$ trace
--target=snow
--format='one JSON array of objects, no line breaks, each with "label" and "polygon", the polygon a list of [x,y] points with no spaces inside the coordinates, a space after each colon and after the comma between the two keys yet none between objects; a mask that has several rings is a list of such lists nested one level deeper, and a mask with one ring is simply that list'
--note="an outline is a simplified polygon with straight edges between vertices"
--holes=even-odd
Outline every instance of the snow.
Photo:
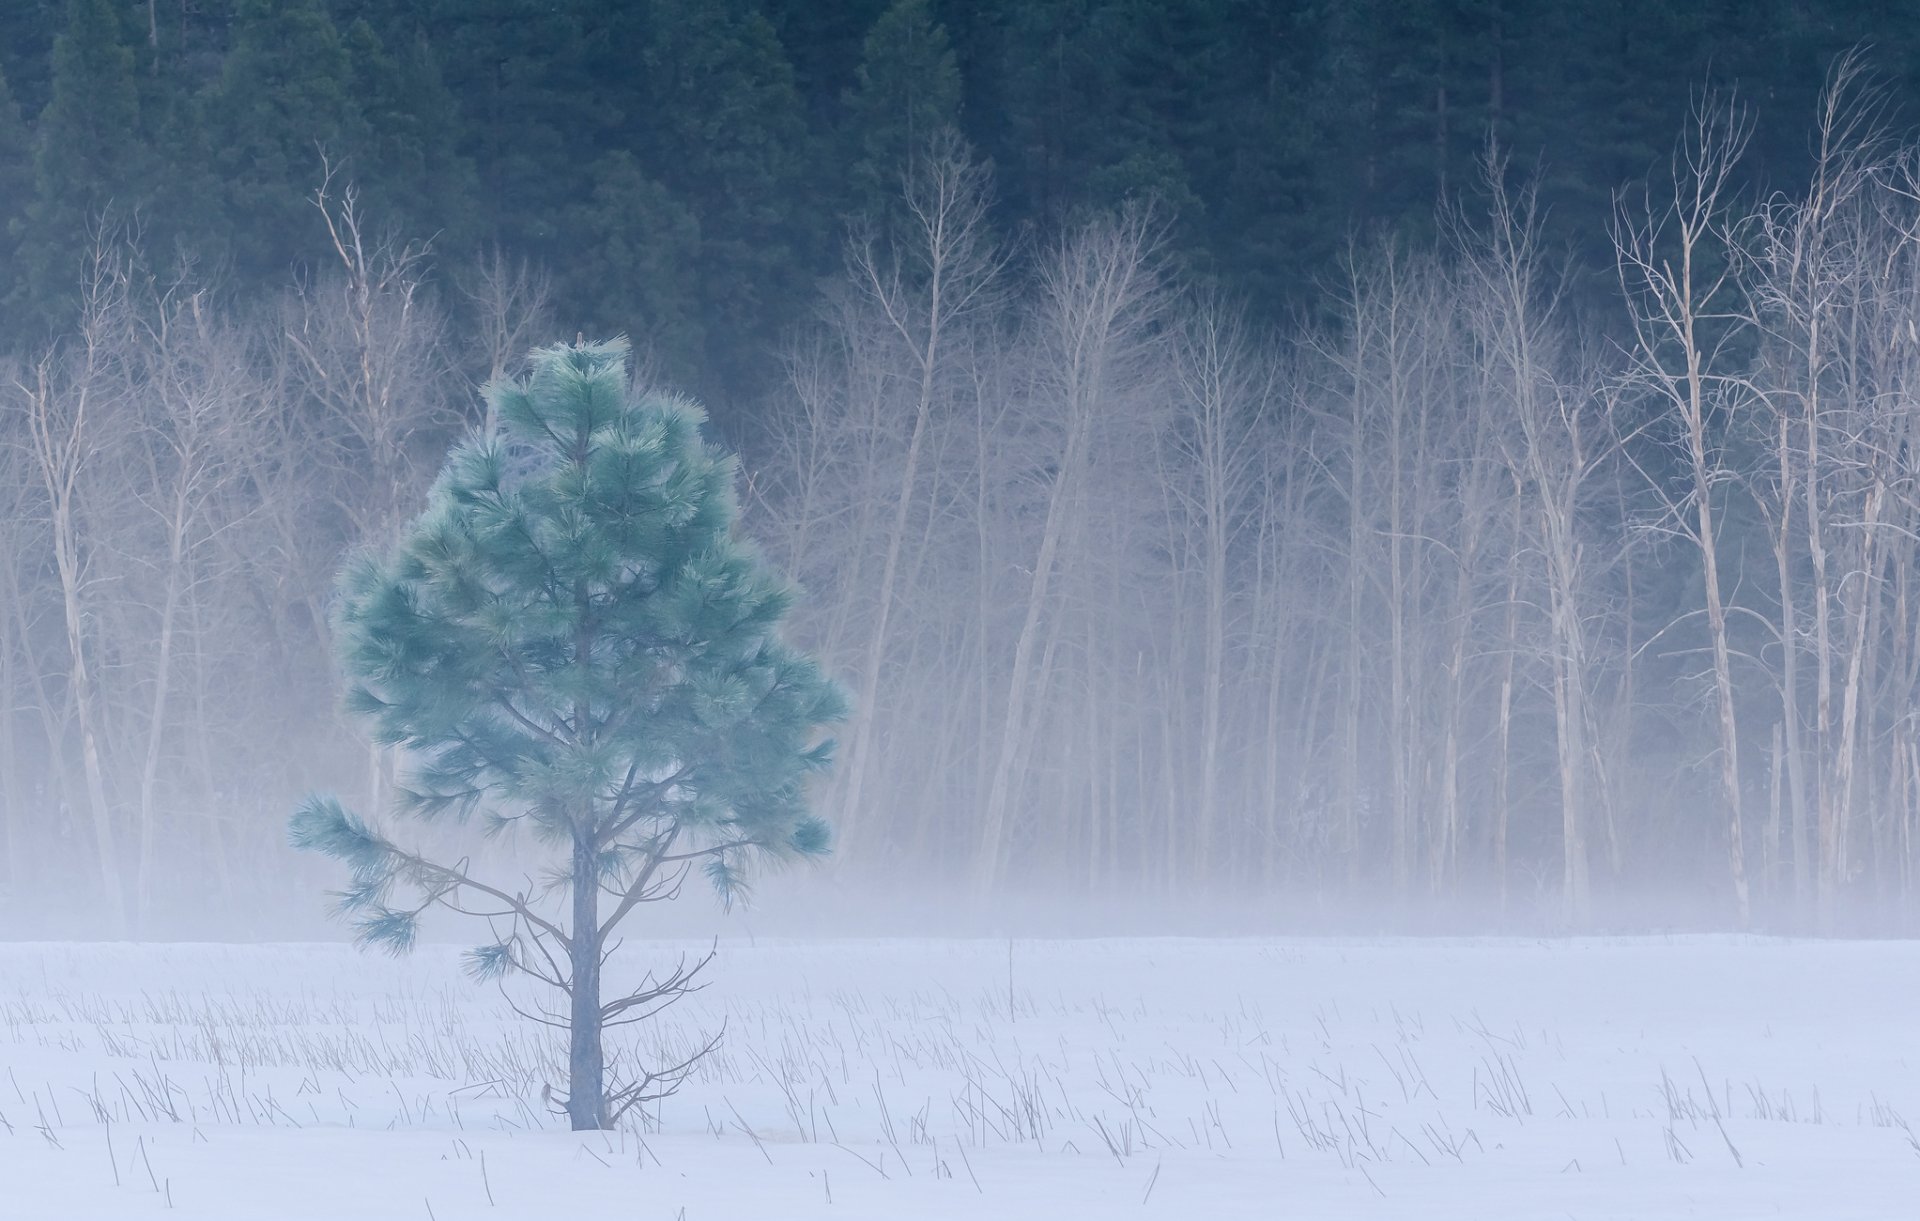
[{"label": "snow", "polygon": [[[50,1221],[155,1216],[240,1219],[641,1218],[694,1221],[831,1218],[1473,1218],[1899,1218],[1920,1215],[1920,1067],[1920,943],[1691,938],[1533,942],[1502,940],[721,941],[710,987],[645,1032],[633,1049],[658,1058],[726,1021],[726,1045],[680,1093],[619,1133],[572,1135],[541,1103],[553,1033],[515,1018],[495,990],[464,980],[455,947],[427,946],[398,961],[328,945],[0,945],[0,1217]],[[627,943],[622,958],[639,965],[670,960],[689,945]]]}]

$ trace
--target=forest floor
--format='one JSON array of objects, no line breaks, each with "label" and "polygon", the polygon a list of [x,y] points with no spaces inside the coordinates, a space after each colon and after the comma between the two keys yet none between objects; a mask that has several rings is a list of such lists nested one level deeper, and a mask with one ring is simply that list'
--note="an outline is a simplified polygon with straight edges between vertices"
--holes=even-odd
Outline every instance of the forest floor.
[{"label": "forest floor", "polygon": [[[1919,1216],[1920,943],[1686,938],[1536,942],[1501,940],[722,941],[710,987],[640,1034],[627,1051],[656,1061],[725,1023],[726,1043],[679,1092],[619,1132],[571,1135],[541,1101],[554,1033],[514,1018],[495,989],[464,980],[454,947],[427,946],[398,961],[333,946],[0,944],[0,1217],[30,1221],[152,1217],[335,1221],[643,1218],[653,1221],[1162,1218],[1624,1219],[1785,1217],[1887,1221]],[[669,965],[684,945],[628,943],[625,962]]]}]

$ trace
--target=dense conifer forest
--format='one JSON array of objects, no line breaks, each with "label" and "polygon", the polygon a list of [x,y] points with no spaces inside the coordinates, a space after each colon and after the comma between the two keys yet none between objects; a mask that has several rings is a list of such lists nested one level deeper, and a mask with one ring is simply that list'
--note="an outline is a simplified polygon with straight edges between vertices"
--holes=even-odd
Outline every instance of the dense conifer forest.
[{"label": "dense conifer forest", "polygon": [[1430,244],[1438,204],[1477,192],[1475,164],[1491,138],[1539,184],[1551,241],[1568,244],[1602,285],[1611,278],[1611,197],[1665,157],[1694,88],[1737,88],[1762,116],[1744,171],[1755,183],[1791,188],[1810,172],[1806,124],[1834,54],[1869,43],[1875,70],[1898,91],[1920,80],[1920,14],[1905,4],[1849,1],[1661,4],[1647,0],[915,0],[646,0],[16,0],[0,17],[0,200],[5,200],[5,334],[16,352],[69,325],[88,231],[105,209],[139,228],[155,262],[188,255],[241,297],[273,293],[326,258],[323,229],[309,202],[325,157],[356,184],[380,230],[431,243],[441,279],[497,250],[551,275],[555,319],[565,329],[645,335],[661,369],[734,415],[759,409],[783,330],[810,313],[821,281],[837,272],[848,219],[886,214],[911,151],[934,129],[955,125],[995,170],[994,226],[1009,236],[1045,230],[1132,199],[1156,199],[1174,221],[1169,247],[1188,274],[1221,287],[1267,321],[1326,307],[1317,290],[1356,236],[1395,233]]}]

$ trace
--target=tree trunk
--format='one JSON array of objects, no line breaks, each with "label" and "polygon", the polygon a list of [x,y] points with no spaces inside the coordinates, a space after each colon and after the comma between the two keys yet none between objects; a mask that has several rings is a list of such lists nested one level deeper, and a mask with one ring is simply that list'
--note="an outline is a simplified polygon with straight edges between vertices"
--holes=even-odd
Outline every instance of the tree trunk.
[{"label": "tree trunk", "polygon": [[601,1015],[601,953],[598,912],[601,879],[590,833],[576,830],[572,863],[572,918],[569,993],[570,1003],[567,1111],[573,1131],[598,1130],[608,1128]]},{"label": "tree trunk", "polygon": [[1850,877],[1850,832],[1856,804],[1856,757],[1859,751],[1860,721],[1871,712],[1862,710],[1863,669],[1869,648],[1868,615],[1875,602],[1873,588],[1877,559],[1873,542],[1885,485],[1876,482],[1867,499],[1861,533],[1861,558],[1857,574],[1862,585],[1847,641],[1846,678],[1842,689],[1840,738],[1834,751],[1833,800],[1835,828],[1833,834],[1832,870],[1834,875],[1825,917],[1829,922],[1837,915],[1833,904]]},{"label": "tree trunk", "polygon": [[1742,929],[1750,923],[1750,903],[1745,868],[1736,712],[1725,609],[1720,586],[1712,516],[1708,500],[1709,489],[1704,474],[1700,475],[1697,517],[1705,566],[1707,609],[1712,641],[1720,739],[1720,776],[1727,812],[1729,864],[1735,895],[1737,920]]},{"label": "tree trunk", "polygon": [[[1833,698],[1831,609],[1825,531],[1822,508],[1821,414],[1817,380],[1812,381],[1805,402],[1807,460],[1803,486],[1807,515],[1805,530],[1813,573],[1814,609],[1813,661],[1817,683],[1813,751],[1818,764],[1814,772],[1819,867],[1816,884],[1817,919],[1821,929],[1830,929],[1836,913],[1839,883],[1843,869],[1839,861],[1839,815],[1835,807],[1829,766],[1831,755]],[[1808,346],[1818,348],[1818,318],[1816,314]]]},{"label": "tree trunk", "polygon": [[[980,890],[991,891],[1002,879],[1011,842],[1010,816],[1017,782],[1015,763],[1030,728],[1028,708],[1036,657],[1061,543],[1072,527],[1071,517],[1080,495],[1079,485],[1093,429],[1092,415],[1106,389],[1100,368],[1107,353],[1083,349],[1074,353],[1078,362],[1063,389],[1066,434],[1049,492],[1040,542],[1033,561],[1022,624],[1014,646],[1004,717],[1001,723],[984,810],[978,874]],[[1110,319],[1108,329],[1096,322],[1077,338],[1089,348],[1102,348],[1113,339]]]},{"label": "tree trunk", "polygon": [[[16,708],[18,704],[14,666],[15,652],[10,616],[0,615],[0,888],[11,889],[21,864],[20,828],[24,826],[22,786],[16,746]],[[9,579],[7,597],[17,597]],[[0,556],[10,565],[11,556]]]},{"label": "tree trunk", "polygon": [[117,840],[114,833],[96,725],[97,711],[88,663],[77,564],[71,557],[71,546],[58,547],[66,629],[72,668],[71,677],[75,714],[80,728],[84,779],[111,931],[117,936],[126,933],[127,909]]},{"label": "tree trunk", "polygon": [[1782,715],[1781,728],[1785,783],[1790,814],[1788,832],[1792,874],[1792,892],[1796,911],[1803,917],[1809,889],[1807,804],[1804,780],[1799,691],[1799,628],[1795,582],[1792,575],[1791,540],[1793,497],[1789,416],[1781,414],[1777,442],[1781,487],[1780,518],[1774,544],[1781,610],[1780,614]]},{"label": "tree trunk", "polygon": [[191,511],[183,488],[176,488],[169,532],[169,550],[146,742],[140,782],[138,840],[136,864],[135,928],[143,933],[150,916],[157,821],[157,787],[172,681],[174,643],[181,598],[187,518]]},{"label": "tree trunk", "polygon": [[913,352],[918,368],[917,398],[905,459],[902,468],[877,592],[879,603],[864,658],[858,699],[854,706],[852,739],[846,764],[848,778],[843,820],[857,826],[861,822],[864,781],[870,766],[872,732],[878,701],[879,676],[886,659],[897,574],[912,509],[917,498],[920,462],[931,420],[935,376],[940,355],[942,311],[941,286],[942,265],[936,258],[929,295],[929,321],[924,346]]},{"label": "tree trunk", "polygon": [[1736,706],[1726,612],[1719,571],[1718,540],[1712,497],[1715,480],[1708,453],[1706,426],[1708,411],[1703,354],[1695,332],[1697,313],[1692,296],[1694,249],[1690,243],[1683,247],[1680,316],[1687,368],[1684,404],[1694,500],[1694,540],[1702,556],[1707,617],[1710,632],[1720,741],[1719,769],[1727,820],[1729,864],[1739,926],[1744,929],[1750,923],[1750,903],[1746,873]]},{"label": "tree trunk", "polygon": [[1782,849],[1782,781],[1784,749],[1782,725],[1777,721],[1773,727],[1770,760],[1767,821],[1765,831],[1762,897],[1771,906],[1777,906],[1779,882],[1778,876]]},{"label": "tree trunk", "polygon": [[1363,529],[1359,480],[1361,467],[1359,425],[1356,418],[1351,445],[1347,569],[1346,625],[1343,673],[1343,728],[1340,778],[1342,843],[1349,881],[1358,881],[1361,872],[1360,795],[1360,740],[1362,660],[1361,617],[1363,594],[1360,554]]},{"label": "tree trunk", "polygon": [[1579,632],[1566,590],[1554,589],[1552,615],[1557,646],[1553,682],[1562,818],[1564,916],[1571,928],[1583,928],[1590,919],[1590,880],[1585,805],[1585,773],[1587,712],[1584,685],[1584,659],[1578,646]]},{"label": "tree trunk", "polygon": [[1227,549],[1225,494],[1220,471],[1210,468],[1207,473],[1206,515],[1205,636],[1198,817],[1199,824],[1194,879],[1204,888],[1216,865],[1224,674],[1226,640],[1225,623]]},{"label": "tree trunk", "polygon": [[1409,726],[1412,709],[1408,655],[1409,587],[1418,588],[1410,579],[1408,550],[1409,532],[1404,490],[1410,481],[1406,451],[1405,392],[1400,384],[1399,343],[1389,341],[1388,513],[1387,540],[1389,567],[1387,599],[1389,620],[1388,747],[1390,754],[1391,872],[1395,901],[1407,901],[1412,835],[1411,766],[1412,736]]},{"label": "tree trunk", "polygon": [[1512,711],[1518,643],[1517,627],[1519,567],[1516,554],[1510,554],[1505,609],[1503,665],[1500,685],[1498,719],[1498,759],[1495,774],[1493,845],[1493,866],[1496,878],[1500,913],[1506,914],[1509,898],[1508,857],[1508,835],[1510,814],[1511,748]]},{"label": "tree trunk", "polygon": [[1040,634],[1065,510],[1062,483],[1068,479],[1078,461],[1078,423],[1051,497],[1020,632],[1016,640],[1009,676],[1006,708],[1000,729],[985,807],[979,862],[979,882],[983,891],[991,890],[1001,880],[1010,838],[1009,813],[1015,781],[1015,761],[1028,728],[1028,702],[1037,641]]}]

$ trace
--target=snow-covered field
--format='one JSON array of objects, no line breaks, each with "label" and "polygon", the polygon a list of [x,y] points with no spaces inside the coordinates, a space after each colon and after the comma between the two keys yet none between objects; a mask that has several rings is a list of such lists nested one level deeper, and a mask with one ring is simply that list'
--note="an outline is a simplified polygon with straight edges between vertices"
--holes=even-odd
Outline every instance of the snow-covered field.
[{"label": "snow-covered field", "polygon": [[[661,1056],[726,1020],[727,1043],[680,1093],[622,1133],[571,1135],[541,1102],[551,1033],[513,1018],[494,991],[465,981],[452,948],[427,947],[398,962],[333,946],[0,946],[0,1218],[45,1221],[156,1216],[244,1219],[644,1218],[653,1221],[796,1221],[803,1218],[1424,1218],[1920,1218],[1920,1017],[1920,944],[1708,939],[1562,942],[1149,940],[1012,943],[978,941],[722,942],[711,988],[672,1013],[636,1050]],[[628,961],[673,955],[678,946],[628,944]]]}]

